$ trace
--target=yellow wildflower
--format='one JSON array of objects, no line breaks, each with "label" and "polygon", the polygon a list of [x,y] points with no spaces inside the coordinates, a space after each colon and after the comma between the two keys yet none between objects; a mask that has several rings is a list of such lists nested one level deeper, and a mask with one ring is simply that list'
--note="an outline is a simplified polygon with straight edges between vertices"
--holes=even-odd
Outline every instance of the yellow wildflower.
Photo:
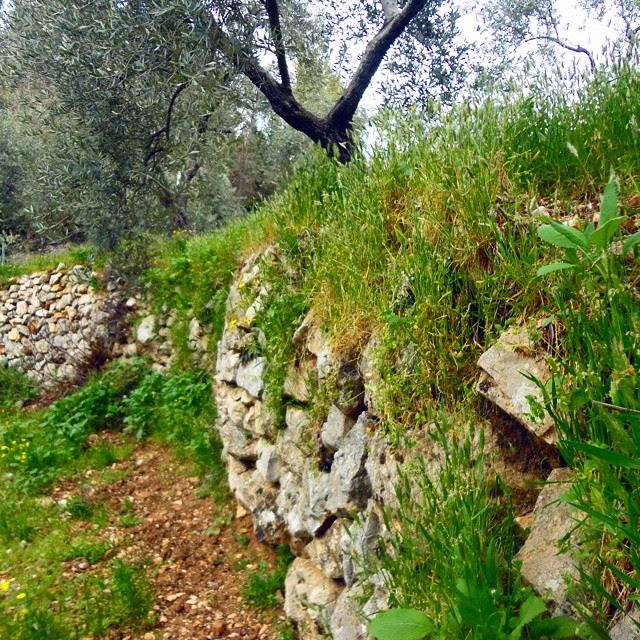
[{"label": "yellow wildflower", "polygon": [[26,593],[22,592],[18,594],[17,593],[16,598],[18,600],[22,600],[26,598]]},{"label": "yellow wildflower", "polygon": [[10,586],[13,581],[13,579],[8,579],[1,582],[0,583],[0,592],[5,592],[9,590]]}]

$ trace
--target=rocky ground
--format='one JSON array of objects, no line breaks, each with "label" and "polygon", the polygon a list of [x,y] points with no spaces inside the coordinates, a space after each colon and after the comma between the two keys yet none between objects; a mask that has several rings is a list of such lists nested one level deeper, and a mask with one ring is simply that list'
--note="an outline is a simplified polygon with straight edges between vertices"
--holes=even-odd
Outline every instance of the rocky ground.
[{"label": "rocky ground", "polygon": [[[207,640],[211,638],[278,640],[285,621],[281,610],[262,611],[246,604],[242,595],[244,584],[252,572],[263,570],[265,561],[273,566],[274,555],[270,548],[259,544],[254,538],[249,516],[229,499],[219,503],[210,498],[197,497],[198,479],[167,450],[156,444],[145,443],[138,446],[128,460],[113,465],[107,470],[109,482],[105,482],[105,472],[90,471],[58,486],[52,496],[56,501],[72,499],[76,495],[106,507],[110,519],[99,535],[112,547],[109,556],[129,561],[147,561],[157,598],[153,610],[155,625],[137,635],[113,636],[119,638]],[[69,561],[68,572],[101,571],[80,559]],[[78,521],[78,533],[92,524]]]}]

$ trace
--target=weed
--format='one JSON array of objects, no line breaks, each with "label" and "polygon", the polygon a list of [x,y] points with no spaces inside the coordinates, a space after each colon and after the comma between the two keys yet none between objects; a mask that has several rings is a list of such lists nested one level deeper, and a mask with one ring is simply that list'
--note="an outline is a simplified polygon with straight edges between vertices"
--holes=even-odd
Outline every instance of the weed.
[{"label": "weed", "polygon": [[288,568],[294,557],[288,546],[282,544],[276,548],[276,557],[275,566],[272,570],[266,562],[259,563],[258,568],[249,575],[243,589],[243,600],[257,609],[268,609],[276,607],[281,600],[284,589],[284,582]]},{"label": "weed", "polygon": [[619,230],[627,217],[618,215],[616,189],[613,179],[605,189],[597,228],[590,224],[583,231],[544,224],[540,229],[540,237],[548,243],[565,250],[565,262],[546,265],[538,271],[539,275],[554,274],[550,290],[550,312],[563,335],[562,348],[555,362],[555,374],[547,385],[541,385],[547,409],[552,416],[560,436],[559,449],[576,473],[569,502],[587,515],[581,527],[586,563],[581,583],[592,593],[587,602],[577,604],[595,630],[610,617],[612,607],[624,608],[640,591],[640,560],[638,556],[640,509],[637,488],[640,482],[640,399],[638,380],[640,361],[640,318],[637,299],[638,265],[629,255],[640,240],[638,232],[622,239]]},{"label": "weed", "polygon": [[121,526],[127,528],[138,526],[140,524],[145,521],[143,519],[136,516],[133,502],[127,497],[122,503],[119,512],[119,517],[118,521]]},{"label": "weed", "polygon": [[0,418],[6,414],[20,406],[26,401],[37,395],[37,384],[32,380],[23,372],[13,367],[0,365]]},{"label": "weed", "polygon": [[250,537],[246,534],[237,534],[234,538],[234,539],[243,549],[247,549],[250,543]]},{"label": "weed", "polygon": [[88,539],[81,540],[76,539],[70,549],[64,554],[63,559],[68,560],[76,558],[82,558],[92,565],[97,563],[105,558],[111,548],[109,543],[101,541],[95,541]]}]

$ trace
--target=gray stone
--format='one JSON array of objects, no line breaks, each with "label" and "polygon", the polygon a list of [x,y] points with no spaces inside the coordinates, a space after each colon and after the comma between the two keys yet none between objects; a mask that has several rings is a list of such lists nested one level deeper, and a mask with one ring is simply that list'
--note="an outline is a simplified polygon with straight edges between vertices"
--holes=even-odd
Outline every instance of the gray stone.
[{"label": "gray stone", "polygon": [[232,351],[227,351],[219,349],[216,364],[216,380],[233,383],[240,363],[240,354]]},{"label": "gray stone", "polygon": [[243,388],[249,393],[256,398],[260,397],[264,388],[264,381],[263,377],[266,366],[266,358],[260,357],[239,365],[236,374],[236,383]]},{"label": "gray stone", "polygon": [[367,508],[349,525],[344,527],[341,538],[341,557],[343,577],[346,585],[350,587],[357,582],[363,566],[367,564],[370,557],[377,551],[379,538],[384,537],[383,518],[378,505],[370,501]]},{"label": "gray stone", "polygon": [[570,469],[562,468],[553,470],[548,479],[549,484],[544,487],[539,496],[534,509],[531,530],[525,543],[516,556],[522,563],[521,573],[525,581],[531,585],[537,593],[552,600],[561,608],[565,603],[567,592],[565,577],[577,578],[579,574],[576,560],[569,554],[558,549],[558,542],[570,534],[577,522],[573,510],[567,503],[560,500],[567,491],[573,476]]},{"label": "gray stone", "polygon": [[297,407],[289,406],[287,408],[285,416],[286,428],[283,435],[283,440],[297,443],[301,443],[307,434],[310,423],[310,419],[307,412]]},{"label": "gray stone", "polygon": [[389,507],[393,508],[397,506],[396,487],[398,480],[398,466],[392,449],[388,442],[381,436],[374,434],[369,441],[369,448],[365,467],[371,483],[372,494],[375,500]]},{"label": "gray stone", "polygon": [[149,315],[144,318],[137,327],[136,334],[136,338],[139,343],[145,345],[153,341],[156,336],[156,319],[154,315]]},{"label": "gray stone", "polygon": [[525,375],[533,376],[544,384],[551,375],[543,357],[537,355],[525,329],[521,328],[509,330],[502,334],[498,342],[482,355],[477,362],[481,372],[477,390],[537,436],[549,444],[555,444],[556,436],[551,418],[546,413],[543,419],[537,420],[531,416],[530,397],[540,400],[541,394],[535,383],[528,379]]},{"label": "gray stone", "polygon": [[261,439],[257,445],[257,453],[256,468],[261,475],[265,482],[273,484],[278,483],[281,472],[281,461],[275,446]]},{"label": "gray stone", "polygon": [[338,580],[342,578],[341,542],[344,525],[343,520],[337,519],[325,534],[320,537],[314,538],[305,548],[305,555],[318,566],[327,577]]},{"label": "gray stone", "polygon": [[338,450],[343,443],[345,437],[355,423],[355,420],[347,416],[333,404],[330,408],[325,421],[321,428],[320,437],[322,443],[328,448],[334,451]]},{"label": "gray stone", "polygon": [[355,585],[350,589],[343,590],[336,602],[330,622],[331,639],[336,640],[367,640],[368,636],[367,631],[367,622],[362,613],[359,601],[363,596],[363,591],[360,585]]},{"label": "gray stone", "polygon": [[330,487],[328,505],[330,511],[339,515],[346,515],[365,506],[371,494],[371,484],[365,468],[369,438],[367,432],[370,417],[366,414],[362,414],[345,438],[343,444],[334,456],[330,477]]},{"label": "gray stone", "polygon": [[310,381],[317,378],[315,366],[310,360],[303,360],[298,367],[291,365],[288,367],[283,389],[284,395],[293,398],[299,402],[304,403],[309,402],[311,398]]},{"label": "gray stone", "polygon": [[621,620],[614,625],[609,631],[609,633],[611,640],[640,640],[640,608],[634,607],[631,612],[624,615]]},{"label": "gray stone", "polygon": [[261,476],[253,470],[247,468],[246,466],[230,457],[228,460],[228,477],[229,487],[238,501],[247,511],[254,512],[267,508],[275,503],[275,493],[273,488],[262,481]]}]

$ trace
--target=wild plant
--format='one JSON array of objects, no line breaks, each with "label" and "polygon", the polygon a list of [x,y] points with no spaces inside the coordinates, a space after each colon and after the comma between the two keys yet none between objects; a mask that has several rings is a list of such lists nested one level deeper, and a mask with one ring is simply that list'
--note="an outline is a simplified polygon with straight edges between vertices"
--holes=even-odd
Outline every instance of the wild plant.
[{"label": "wild plant", "polygon": [[619,231],[628,218],[618,214],[616,184],[612,177],[604,192],[598,227],[590,224],[582,231],[553,222],[540,226],[539,236],[548,243],[565,251],[565,260],[543,266],[537,271],[540,276],[554,274],[556,279],[552,286],[550,310],[561,336],[561,349],[555,365],[555,376],[542,388],[546,408],[553,418],[560,437],[559,446],[565,459],[576,472],[569,502],[587,516],[581,527],[584,544],[583,584],[589,586],[590,598],[578,605],[593,628],[602,631],[601,624],[617,608],[624,607],[640,593],[640,410],[640,310],[638,294],[638,264],[635,252],[640,239],[640,232],[623,237]]}]

